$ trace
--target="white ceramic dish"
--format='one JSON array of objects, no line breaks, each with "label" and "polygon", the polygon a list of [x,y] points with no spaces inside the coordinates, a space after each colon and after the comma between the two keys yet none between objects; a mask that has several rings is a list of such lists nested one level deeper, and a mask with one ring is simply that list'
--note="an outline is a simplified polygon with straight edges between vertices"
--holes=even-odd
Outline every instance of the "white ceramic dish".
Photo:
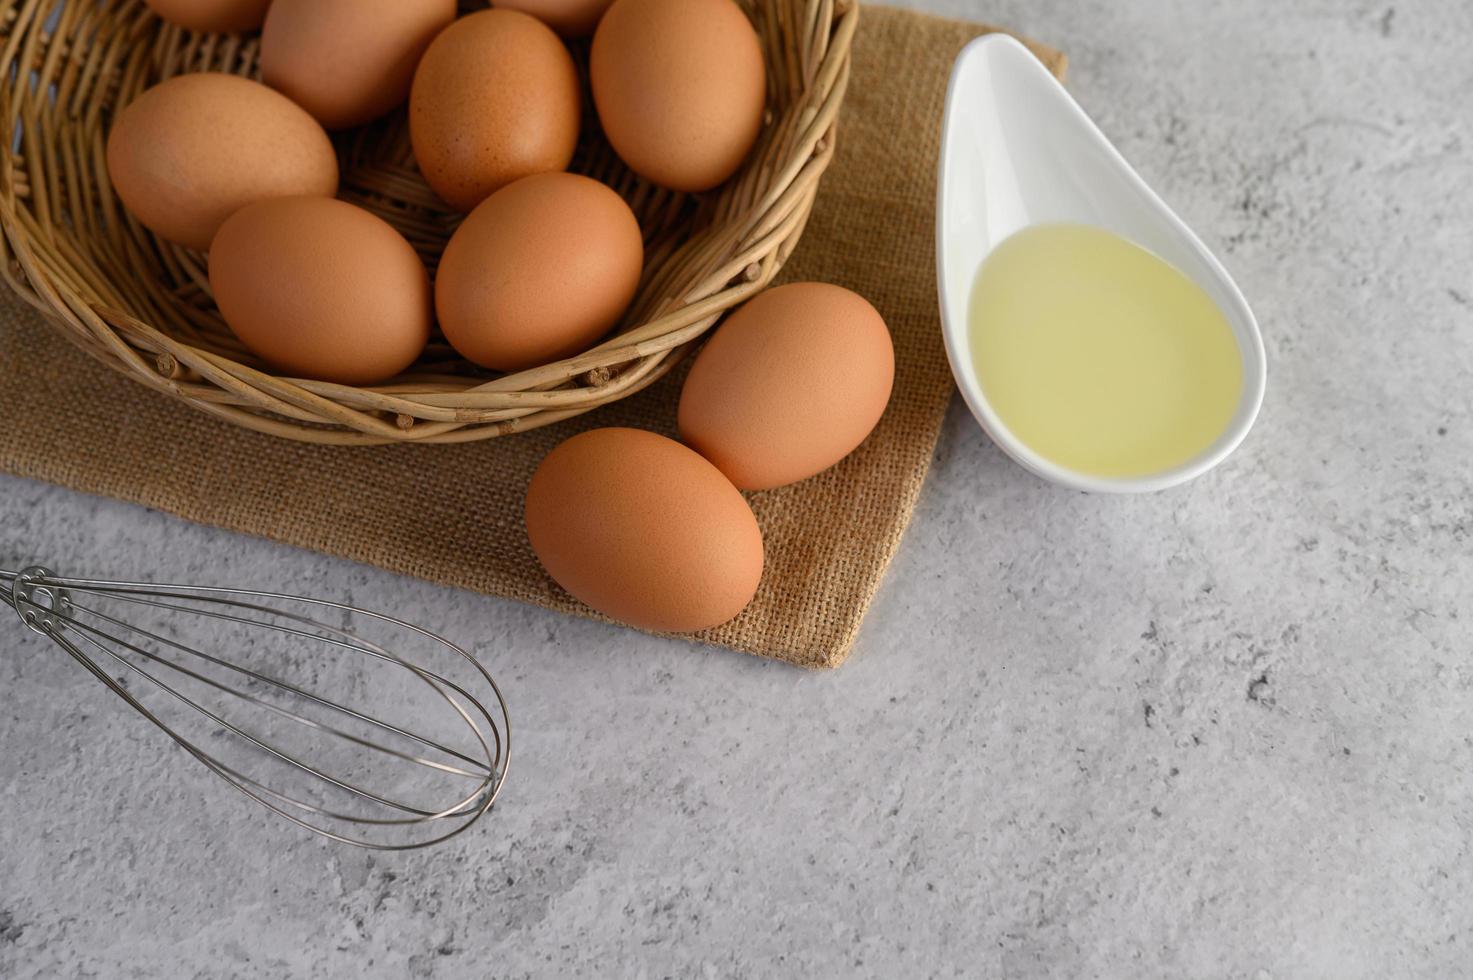
[{"label": "white ceramic dish", "polygon": [[[988,35],[967,45],[954,64],[947,97],[938,184],[937,221],[937,272],[943,333],[954,377],[971,411],[994,441],[1011,457],[1037,475],[1064,486],[1095,492],[1148,492],[1177,485],[1215,467],[1241,443],[1259,413],[1266,383],[1266,357],[1259,327],[1242,294],[1216,257],[1146,184],[1045,67],[1019,42],[1005,35]],[[1224,312],[1235,334],[1243,363],[1243,392],[1228,429],[1202,454],[1173,469],[1139,478],[1104,478],[1074,471],[1044,459],[1013,436],[991,408],[972,368],[967,316],[970,293],[979,267],[994,247],[1025,226],[1060,222],[1091,225],[1113,232],[1157,254],[1198,283]]]}]

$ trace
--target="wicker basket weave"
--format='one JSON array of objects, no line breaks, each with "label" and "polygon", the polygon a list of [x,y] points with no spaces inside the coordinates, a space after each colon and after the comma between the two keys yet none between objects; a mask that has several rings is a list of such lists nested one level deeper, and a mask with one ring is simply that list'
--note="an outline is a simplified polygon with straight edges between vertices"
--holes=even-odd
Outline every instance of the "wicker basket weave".
[{"label": "wicker basket weave", "polygon": [[[7,120],[0,146],[0,276],[82,349],[130,377],[247,428],[314,443],[460,442],[494,437],[553,423],[632,394],[669,372],[721,315],[767,285],[796,246],[834,148],[834,127],[849,75],[849,51],[858,18],[857,0],[741,0],[761,36],[769,71],[768,110],[759,142],[737,177],[710,194],[695,196],[666,192],[633,176],[609,149],[589,111],[573,170],[602,179],[624,195],[640,220],[646,236],[646,265],[638,294],[618,331],[583,355],[510,375],[495,375],[466,364],[437,336],[405,375],[369,389],[273,376],[226,328],[212,301],[203,254],[164,242],[126,215],[108,183],[103,152],[113,113],[144,89],[169,76],[208,69],[257,77],[257,36],[199,35],[162,24],[138,0],[0,0],[0,94]],[[377,123],[336,137],[342,164],[341,197],[371,210],[403,232],[432,267],[459,218],[436,199],[414,168],[403,110]],[[584,71],[587,49],[573,51]]]}]

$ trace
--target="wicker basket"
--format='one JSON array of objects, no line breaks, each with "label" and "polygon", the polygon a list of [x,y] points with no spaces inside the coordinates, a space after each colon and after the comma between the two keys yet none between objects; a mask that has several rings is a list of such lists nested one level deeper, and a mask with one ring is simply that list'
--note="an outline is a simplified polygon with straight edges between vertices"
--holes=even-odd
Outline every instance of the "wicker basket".
[{"label": "wicker basket", "polygon": [[[458,358],[438,335],[408,372],[386,384],[364,389],[274,376],[229,333],[213,304],[203,254],[161,241],[124,213],[108,182],[103,151],[114,110],[160,80],[184,72],[211,70],[257,76],[256,36],[199,35],[162,24],[137,0],[0,0],[0,96],[8,115],[0,150],[1,273],[11,287],[89,354],[138,381],[247,428],[314,443],[464,442],[540,427],[630,395],[661,377],[727,311],[770,283],[797,243],[834,148],[834,127],[849,75],[849,51],[858,16],[857,0],[741,0],[762,38],[769,69],[768,113],[758,144],[737,177],[710,194],[695,196],[666,192],[634,177],[608,148],[590,111],[572,169],[601,179],[626,196],[646,235],[646,265],[638,294],[618,331],[581,356],[510,375],[485,373]],[[436,200],[414,168],[403,112],[337,138],[342,164],[341,196],[385,218],[407,236],[432,267],[459,218]],[[586,67],[586,44],[574,56]]]}]

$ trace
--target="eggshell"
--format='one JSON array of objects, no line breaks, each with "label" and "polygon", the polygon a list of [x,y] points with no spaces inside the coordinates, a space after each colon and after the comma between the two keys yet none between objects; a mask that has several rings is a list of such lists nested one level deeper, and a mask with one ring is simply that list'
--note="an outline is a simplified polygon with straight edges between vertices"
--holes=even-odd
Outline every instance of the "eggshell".
[{"label": "eggshell", "polygon": [[562,36],[569,38],[582,38],[592,34],[600,18],[613,0],[494,0],[493,7],[525,12],[541,20]]},{"label": "eggshell", "polygon": [[301,105],[330,130],[362,125],[392,110],[406,99],[420,57],[438,33],[455,20],[456,0],[273,0],[261,36],[260,65],[263,80]]},{"label": "eggshell", "polygon": [[208,32],[240,32],[257,30],[261,27],[271,0],[145,0],[146,5],[162,19],[189,30]]},{"label": "eggshell", "polygon": [[526,497],[525,522],[532,548],[551,577],[568,592],[597,611],[635,627],[662,632],[688,632],[716,626],[736,616],[753,598],[763,571],[763,543],[758,523],[744,498],[710,463],[677,442],[647,431],[624,428],[604,428],[575,435],[551,451],[533,475]]},{"label": "eggshell", "polygon": [[220,72],[176,76],[145,91],[117,115],[106,146],[107,172],[123,204],[142,224],[164,238],[196,249],[206,249],[224,219],[245,205],[268,198],[307,194],[333,196],[338,185],[338,166],[334,149],[322,126],[288,98],[257,82]]},{"label": "eggshell", "polygon": [[581,353],[615,324],[636,293],[642,269],[643,249],[639,224],[627,204],[610,188],[590,178],[567,173],[547,173],[524,178],[492,194],[466,218],[447,245],[439,265],[435,288],[437,312],[444,336],[466,359],[495,370],[516,371]]},{"label": "eggshell", "polygon": [[738,169],[757,139],[762,123],[767,86],[761,43],[749,20],[733,0],[615,0],[600,22],[591,49],[590,69],[593,97],[606,137],[623,161],[638,174],[661,186],[686,191],[703,191],[722,183]]},{"label": "eggshell", "polygon": [[431,189],[453,207],[466,212],[501,187],[529,174],[565,170],[572,158],[581,124],[579,79],[571,57],[553,30],[527,14],[509,10],[484,10],[457,20],[431,43],[416,71],[411,89],[409,117],[414,156]]},{"label": "eggshell", "polygon": [[415,360],[427,342],[431,321],[431,294],[427,273],[415,250],[392,226],[369,212],[342,201],[323,197],[293,197],[262,201],[241,209],[222,225],[209,254],[209,279],[222,315],[235,334],[251,350],[283,374],[355,385],[374,384],[400,373]]},{"label": "eggshell", "polygon": [[891,337],[879,313],[865,299],[842,287],[819,283],[796,283],[770,289],[745,304],[720,327],[696,359],[684,385],[677,415],[681,438],[717,466],[737,486],[751,491],[797,482],[834,465],[859,446],[877,424],[889,399],[895,374]]}]

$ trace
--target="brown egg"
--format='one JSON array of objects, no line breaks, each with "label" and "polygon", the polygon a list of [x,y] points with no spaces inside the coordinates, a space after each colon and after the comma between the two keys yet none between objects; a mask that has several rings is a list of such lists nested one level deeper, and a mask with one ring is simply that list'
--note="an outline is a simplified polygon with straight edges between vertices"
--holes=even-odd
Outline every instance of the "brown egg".
[{"label": "brown egg", "polygon": [[567,592],[601,613],[638,628],[664,632],[690,632],[718,625],[740,614],[755,594],[763,569],[763,543],[758,523],[742,495],[708,462],[679,443],[647,431],[605,427],[574,436],[552,450],[537,469],[526,492],[525,521],[531,546],[549,575]]},{"label": "brown egg", "polygon": [[578,354],[612,328],[634,297],[642,271],[643,249],[639,224],[627,204],[610,188],[589,178],[565,172],[528,176],[497,191],[477,207],[458,228],[443,253],[435,284],[436,309],[445,338],[467,359],[494,370],[517,371]]},{"label": "brown egg", "polygon": [[600,18],[613,0],[493,0],[494,7],[525,12],[541,20],[561,35],[568,38],[582,38],[592,34]]},{"label": "brown egg", "polygon": [[309,114],[279,93],[259,83],[219,72],[181,75],[146,90],[117,115],[108,138],[106,156],[109,175],[122,203],[142,224],[165,239],[198,249],[205,250],[223,221],[242,206],[263,199],[302,194],[335,195],[338,182],[337,157],[327,134]]},{"label": "brown egg", "polygon": [[273,0],[261,37],[260,62],[263,81],[292,98],[330,130],[362,125],[392,110],[406,100],[418,60],[437,34],[455,19],[457,0]]},{"label": "brown egg", "polygon": [[658,185],[685,191],[703,191],[722,183],[738,169],[757,139],[762,123],[767,86],[761,42],[746,16],[733,0],[615,0],[600,22],[591,48],[590,75],[598,115],[610,143],[629,168]]},{"label": "brown egg", "polygon": [[410,130],[415,159],[431,188],[451,206],[466,212],[497,189],[530,174],[565,170],[573,155],[580,125],[580,92],[576,69],[566,48],[552,30],[527,14],[509,10],[484,10],[462,18],[440,33],[425,53],[415,73],[410,98]]},{"label": "brown egg", "polygon": [[189,30],[208,32],[240,32],[258,30],[261,26],[271,0],[145,0],[146,4],[162,19]]},{"label": "brown egg", "polygon": [[323,197],[293,197],[262,201],[241,209],[222,225],[209,254],[209,279],[222,316],[243,344],[283,374],[353,385],[371,385],[400,373],[416,359],[427,342],[432,317],[430,287],[426,270],[414,249],[392,226],[369,212],[342,201]]},{"label": "brown egg", "polygon": [[865,299],[842,287],[819,283],[795,283],[768,290],[741,307],[717,331],[694,362],[683,389],[677,416],[681,438],[717,466],[736,486],[748,490],[768,489],[802,480],[834,465],[855,449],[876,426],[888,402],[895,372],[891,337],[879,313]]}]

